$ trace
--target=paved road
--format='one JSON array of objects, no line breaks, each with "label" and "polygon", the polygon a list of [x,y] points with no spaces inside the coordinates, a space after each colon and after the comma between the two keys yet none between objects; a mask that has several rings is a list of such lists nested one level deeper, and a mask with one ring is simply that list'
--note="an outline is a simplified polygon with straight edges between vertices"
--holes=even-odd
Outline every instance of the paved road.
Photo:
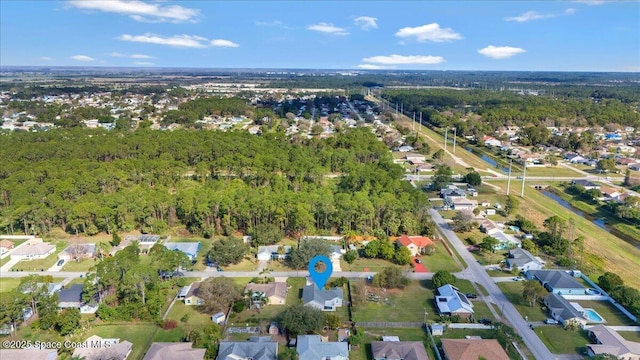
[{"label": "paved road", "polygon": [[463,272],[469,276],[473,276],[475,281],[482,285],[488,292],[494,303],[496,303],[502,311],[503,315],[511,324],[519,335],[521,335],[525,343],[536,359],[543,360],[554,359],[555,357],[546,347],[544,344],[530,328],[528,324],[521,316],[498,287],[493,280],[466,249],[466,247],[458,237],[449,227],[445,221],[436,210],[430,209],[429,211],[442,234],[448,239],[450,243],[458,252],[463,259],[468,264],[468,268]]}]

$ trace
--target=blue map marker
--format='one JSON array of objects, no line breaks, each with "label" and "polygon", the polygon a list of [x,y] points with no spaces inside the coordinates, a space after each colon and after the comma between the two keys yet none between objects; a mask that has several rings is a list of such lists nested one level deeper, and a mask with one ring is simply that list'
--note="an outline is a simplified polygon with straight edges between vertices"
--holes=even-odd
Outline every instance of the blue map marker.
[{"label": "blue map marker", "polygon": [[[327,281],[330,277],[333,271],[333,267],[331,261],[328,257],[322,255],[318,255],[311,259],[309,263],[308,269],[311,277],[314,282],[319,289],[323,289]],[[319,262],[324,263],[326,269],[322,272],[318,272],[316,269],[316,264]]]}]

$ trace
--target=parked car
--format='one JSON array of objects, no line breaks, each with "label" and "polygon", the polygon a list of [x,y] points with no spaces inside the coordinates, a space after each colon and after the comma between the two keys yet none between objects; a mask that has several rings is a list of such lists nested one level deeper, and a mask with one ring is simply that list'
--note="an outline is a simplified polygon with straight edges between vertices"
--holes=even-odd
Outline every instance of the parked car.
[{"label": "parked car", "polygon": [[64,263],[64,259],[60,259],[57,263],[57,264],[55,265],[60,266]]},{"label": "parked car", "polygon": [[476,299],[477,297],[477,295],[473,293],[468,293],[464,295],[469,299]]},{"label": "parked car", "polygon": [[519,276],[515,277],[514,276],[513,281],[524,281],[525,279],[523,277]]},{"label": "parked car", "polygon": [[416,259],[416,261],[415,259],[416,263],[421,264],[422,263],[421,259]]},{"label": "parked car", "polygon": [[491,325],[492,323],[492,321],[488,319],[484,318],[481,319],[477,322],[484,325]]},{"label": "parked car", "polygon": [[221,267],[217,267],[217,271],[219,272],[223,272],[224,271]]},{"label": "parked car", "polygon": [[546,325],[547,324],[552,324],[554,325],[559,323],[558,321],[552,318],[548,318],[544,321]]}]

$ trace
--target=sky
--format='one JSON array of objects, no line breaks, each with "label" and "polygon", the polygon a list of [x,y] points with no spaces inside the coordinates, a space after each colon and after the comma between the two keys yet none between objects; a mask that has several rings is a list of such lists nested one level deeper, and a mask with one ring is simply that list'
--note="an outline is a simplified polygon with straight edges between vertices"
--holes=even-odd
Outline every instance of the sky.
[{"label": "sky", "polygon": [[177,1],[155,0],[77,0],[53,1],[1,0],[0,5],[0,66],[88,66],[301,69],[354,69],[561,71],[640,71],[640,1],[577,0],[515,1],[336,1]]}]

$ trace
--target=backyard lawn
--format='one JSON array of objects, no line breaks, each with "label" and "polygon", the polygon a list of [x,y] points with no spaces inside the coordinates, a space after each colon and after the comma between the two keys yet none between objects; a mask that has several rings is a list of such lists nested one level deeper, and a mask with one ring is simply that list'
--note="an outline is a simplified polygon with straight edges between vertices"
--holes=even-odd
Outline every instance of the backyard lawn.
[{"label": "backyard lawn", "polygon": [[427,256],[423,256],[422,259],[423,263],[429,272],[436,272],[442,270],[452,272],[456,272],[460,271],[460,268],[453,257],[448,253],[444,245],[440,242],[436,242],[437,250],[433,255]]},{"label": "backyard lawn", "polygon": [[548,313],[542,310],[542,305],[537,304],[533,307],[529,307],[526,300],[524,299],[522,294],[523,288],[522,282],[501,282],[496,285],[502,290],[505,295],[523,317],[527,316],[529,321],[543,321],[548,318]]},{"label": "backyard lawn", "polygon": [[624,325],[636,325],[634,321],[630,319],[620,311],[608,301],[575,301],[581,306],[586,309],[591,308],[595,310],[606,322],[605,324],[609,326]]},{"label": "backyard lawn", "polygon": [[130,341],[133,345],[131,353],[127,359],[132,360],[141,360],[153,340],[153,336],[158,327],[152,324],[136,324],[128,323],[121,325],[111,325],[97,326],[89,330],[88,334],[85,336],[97,335],[104,338],[119,338],[121,341],[124,340]]},{"label": "backyard lawn", "polygon": [[580,330],[573,331],[571,330],[566,330],[558,326],[541,326],[534,328],[534,331],[552,353],[557,354],[581,354],[584,352],[586,344],[591,343],[587,336],[587,332]]}]

